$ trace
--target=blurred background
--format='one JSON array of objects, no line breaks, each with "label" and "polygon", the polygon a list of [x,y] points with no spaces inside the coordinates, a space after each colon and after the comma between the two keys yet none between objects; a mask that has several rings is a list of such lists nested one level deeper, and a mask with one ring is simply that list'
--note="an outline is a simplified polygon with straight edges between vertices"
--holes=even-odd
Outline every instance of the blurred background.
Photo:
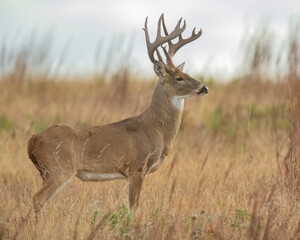
[{"label": "blurred background", "polygon": [[176,0],[172,1],[125,1],[121,0],[103,1],[89,0],[85,1],[53,0],[1,0],[0,5],[0,22],[1,74],[7,74],[20,61],[26,62],[26,71],[33,71],[32,67],[29,62],[37,58],[38,66],[34,63],[36,71],[43,71],[47,70],[48,74],[71,75],[90,75],[110,70],[108,65],[115,69],[125,64],[138,73],[144,75],[152,74],[152,66],[148,59],[145,45],[144,34],[142,30],[146,16],[149,16],[149,24],[150,32],[153,38],[160,13],[164,13],[168,28],[174,27],[180,16],[187,20],[187,27],[185,37],[189,35],[194,27],[203,29],[203,34],[199,40],[187,46],[176,55],[175,61],[179,64],[187,60],[186,69],[193,73],[216,77],[220,80],[227,80],[247,69],[255,57],[254,49],[249,49],[251,44],[252,48],[259,44],[260,51],[268,51],[267,55],[263,60],[273,72],[278,69],[279,64],[283,71],[287,70],[286,60],[290,42],[299,38],[299,14],[300,4],[295,0],[279,1],[264,0],[242,1],[231,0],[227,1],[203,1],[189,0],[184,2]]}]

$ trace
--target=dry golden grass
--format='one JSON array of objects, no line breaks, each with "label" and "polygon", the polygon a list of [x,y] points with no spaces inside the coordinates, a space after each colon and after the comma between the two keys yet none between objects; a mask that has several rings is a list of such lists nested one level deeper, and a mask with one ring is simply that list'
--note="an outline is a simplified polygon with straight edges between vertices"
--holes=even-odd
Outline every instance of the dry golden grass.
[{"label": "dry golden grass", "polygon": [[60,123],[75,125],[81,124],[98,125],[116,121],[142,112],[150,102],[155,81],[144,82],[131,80],[124,82],[122,80],[109,83],[90,81],[57,82],[53,81],[35,82],[26,81],[22,82],[0,81],[0,239],[248,239],[300,239],[300,209],[299,196],[289,192],[284,183],[283,161],[289,147],[288,93],[285,84],[258,82],[254,84],[245,84],[237,81],[225,84],[214,84],[207,96],[200,98],[193,98],[186,101],[182,125],[174,143],[173,152],[166,160],[160,169],[146,178],[142,189],[140,207],[134,217],[127,209],[128,202],[125,181],[116,181],[104,183],[83,183],[76,179],[60,191],[48,204],[45,212],[36,224],[32,204],[32,196],[40,188],[42,181],[38,172],[27,156],[27,142],[31,135],[53,124]]}]

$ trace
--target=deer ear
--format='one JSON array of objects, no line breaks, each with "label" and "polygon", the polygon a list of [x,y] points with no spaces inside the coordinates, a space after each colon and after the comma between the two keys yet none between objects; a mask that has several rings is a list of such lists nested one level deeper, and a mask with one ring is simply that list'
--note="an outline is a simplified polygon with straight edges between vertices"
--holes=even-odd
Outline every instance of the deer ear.
[{"label": "deer ear", "polygon": [[183,70],[185,63],[184,61],[183,63],[182,63],[176,67],[181,71],[183,71]]},{"label": "deer ear", "polygon": [[166,72],[162,63],[157,61],[155,62],[154,63],[154,68],[155,74],[159,77],[164,77],[166,76]]}]

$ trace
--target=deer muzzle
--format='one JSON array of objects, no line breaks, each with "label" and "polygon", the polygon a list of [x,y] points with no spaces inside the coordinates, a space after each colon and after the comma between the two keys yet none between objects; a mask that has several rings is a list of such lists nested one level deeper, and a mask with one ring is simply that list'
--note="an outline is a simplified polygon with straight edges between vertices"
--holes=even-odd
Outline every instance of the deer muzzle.
[{"label": "deer muzzle", "polygon": [[207,94],[209,89],[207,88],[209,87],[204,86],[196,93],[199,95],[203,95]]}]

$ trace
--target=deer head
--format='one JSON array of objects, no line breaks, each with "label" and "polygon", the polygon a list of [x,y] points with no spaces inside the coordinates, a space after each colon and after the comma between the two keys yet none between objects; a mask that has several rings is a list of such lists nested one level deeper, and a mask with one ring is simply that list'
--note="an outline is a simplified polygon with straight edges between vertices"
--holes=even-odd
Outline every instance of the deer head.
[{"label": "deer head", "polygon": [[[183,72],[183,68],[185,63],[183,63],[176,67],[173,62],[172,59],[176,52],[183,46],[199,38],[202,33],[201,29],[196,34],[195,27],[190,38],[185,39],[181,36],[186,27],[185,19],[182,27],[181,28],[182,17],[178,22],[173,31],[169,34],[166,27],[164,19],[164,14],[161,15],[158,21],[157,32],[156,38],[154,42],[150,42],[149,34],[147,25],[148,17],[146,19],[144,28],[147,48],[149,57],[154,66],[154,70],[160,81],[166,88],[170,96],[187,97],[208,94],[208,88],[198,81],[196,80],[186,73]],[[161,47],[165,55],[166,59],[166,63],[164,62],[162,57],[159,51],[158,47]],[[172,40],[178,37],[178,42],[173,44]],[[162,36],[161,27],[162,27],[164,32],[164,36]],[[155,59],[154,54],[156,53],[158,60]],[[167,43],[168,47],[163,45]]]}]

